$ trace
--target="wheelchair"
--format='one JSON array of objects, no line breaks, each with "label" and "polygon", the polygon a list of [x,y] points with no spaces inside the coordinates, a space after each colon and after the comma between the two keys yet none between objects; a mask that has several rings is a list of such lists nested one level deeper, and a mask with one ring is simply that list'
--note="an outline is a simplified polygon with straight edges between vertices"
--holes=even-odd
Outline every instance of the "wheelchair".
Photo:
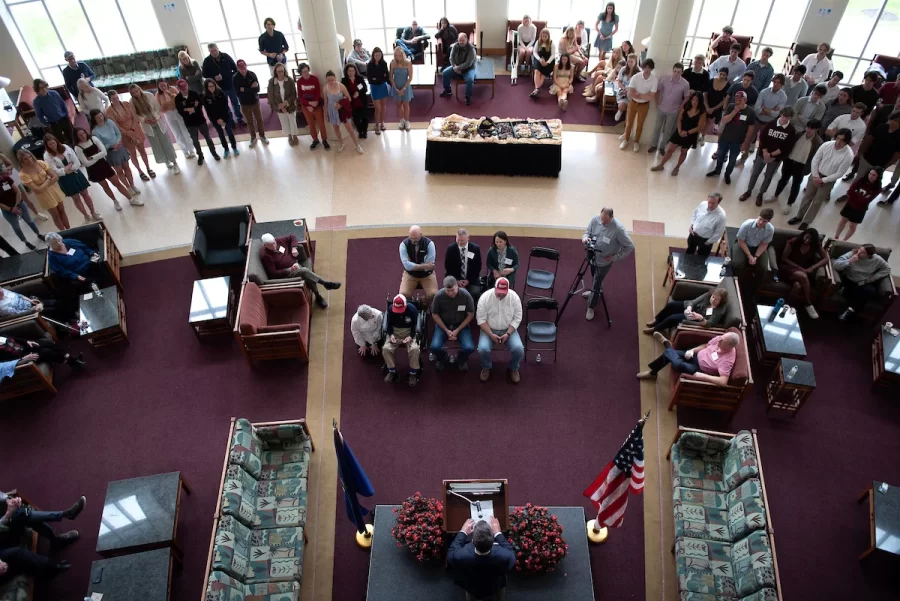
[{"label": "wheelchair", "polygon": [[[424,298],[417,296],[412,299],[407,300],[408,304],[415,306],[418,311],[417,319],[413,334],[413,338],[418,344],[420,351],[420,367],[416,372],[416,376],[421,382],[423,371],[423,365],[427,359],[427,355],[429,351],[426,335],[426,327],[427,311]],[[388,322],[392,308],[393,296],[387,295],[385,302],[385,309],[380,341],[378,341],[379,347],[383,347],[384,343],[388,338]],[[388,371],[388,366],[384,362],[381,369],[382,376],[386,375]]]}]

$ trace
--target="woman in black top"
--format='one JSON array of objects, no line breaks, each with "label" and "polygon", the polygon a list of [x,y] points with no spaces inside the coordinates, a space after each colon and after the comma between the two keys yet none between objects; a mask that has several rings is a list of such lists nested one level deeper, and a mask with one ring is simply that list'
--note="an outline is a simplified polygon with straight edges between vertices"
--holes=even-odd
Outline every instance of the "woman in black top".
[{"label": "woman in black top", "polygon": [[651,171],[661,171],[666,163],[674,154],[676,150],[680,148],[680,154],[676,165],[671,174],[677,177],[681,165],[685,161],[688,150],[692,148],[696,148],[699,134],[706,128],[706,116],[702,93],[694,91],[680,110],[677,119],[677,126],[669,140],[665,154],[659,163],[651,168]]},{"label": "woman in black top", "polygon": [[344,76],[341,81],[351,95],[350,101],[353,121],[360,138],[367,139],[368,124],[366,94],[368,89],[364,77],[358,73],[355,65],[348,63],[344,69]]},{"label": "woman in black top", "polygon": [[492,244],[487,254],[486,263],[488,269],[487,284],[487,289],[493,288],[497,278],[503,277],[507,278],[510,285],[510,289],[514,289],[516,274],[519,264],[519,258],[516,249],[510,245],[507,234],[503,231],[498,231],[494,235]]},{"label": "woman in black top", "polygon": [[707,118],[712,118],[717,125],[720,122],[726,103],[729,85],[728,76],[728,67],[722,67],[715,78],[704,93]]},{"label": "woman in black top", "polygon": [[383,52],[379,47],[375,47],[372,51],[371,57],[366,69],[366,75],[369,85],[371,94],[375,108],[375,131],[376,135],[381,135],[381,131],[385,130],[384,118],[386,105],[386,100],[390,92],[388,63],[384,60]]},{"label": "woman in black top", "polygon": [[447,17],[441,17],[439,24],[439,30],[434,36],[435,39],[441,41],[443,48],[447,49],[443,53],[443,58],[444,64],[439,67],[442,69],[449,66],[450,55],[449,51],[450,47],[458,41],[458,33],[456,28],[450,24]]},{"label": "woman in black top", "polygon": [[224,150],[223,156],[227,159],[230,155],[228,147],[229,141],[235,156],[239,155],[233,131],[233,119],[228,106],[228,99],[215,80],[211,79],[205,79],[204,86],[203,104],[208,119],[216,130]]}]

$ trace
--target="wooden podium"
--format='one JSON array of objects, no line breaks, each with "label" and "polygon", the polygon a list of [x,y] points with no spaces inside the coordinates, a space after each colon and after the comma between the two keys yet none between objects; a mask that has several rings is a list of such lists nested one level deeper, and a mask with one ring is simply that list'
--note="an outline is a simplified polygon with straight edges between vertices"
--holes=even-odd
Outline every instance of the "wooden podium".
[{"label": "wooden podium", "polygon": [[500,483],[499,493],[483,494],[462,492],[461,494],[475,501],[492,501],[495,515],[499,522],[502,529],[507,531],[509,523],[508,481],[504,479],[451,479],[453,480],[443,480],[444,529],[447,533],[454,534],[460,531],[465,521],[471,517],[470,504],[464,500],[448,492],[451,484],[465,484],[474,485],[479,483],[490,484]]}]

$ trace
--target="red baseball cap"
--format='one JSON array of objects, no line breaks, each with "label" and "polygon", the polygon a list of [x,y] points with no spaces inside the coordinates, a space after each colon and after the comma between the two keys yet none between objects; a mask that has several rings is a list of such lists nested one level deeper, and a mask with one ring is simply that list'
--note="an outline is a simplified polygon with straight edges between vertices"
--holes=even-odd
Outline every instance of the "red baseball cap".
[{"label": "red baseball cap", "polygon": [[745,92],[741,91],[737,91],[735,94],[735,98],[741,98],[739,97],[747,98],[747,94]]},{"label": "red baseball cap", "polygon": [[404,313],[406,308],[407,303],[405,296],[401,294],[397,294],[393,299],[392,308],[393,313]]},{"label": "red baseball cap", "polygon": [[496,280],[495,287],[495,293],[500,297],[504,297],[508,294],[509,290],[509,283],[508,278],[502,277]]},{"label": "red baseball cap", "polygon": [[241,67],[246,67],[247,64],[245,60],[241,59],[237,61],[236,66],[240,68]]},{"label": "red baseball cap", "polygon": [[187,81],[183,79],[179,79],[176,83],[176,85],[179,90],[183,90],[188,88],[188,85]]}]

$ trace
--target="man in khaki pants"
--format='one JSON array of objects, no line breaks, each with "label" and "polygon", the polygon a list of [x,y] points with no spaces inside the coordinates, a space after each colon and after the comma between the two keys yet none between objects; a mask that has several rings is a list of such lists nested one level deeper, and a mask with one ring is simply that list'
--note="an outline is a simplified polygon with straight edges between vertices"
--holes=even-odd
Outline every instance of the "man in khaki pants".
[{"label": "man in khaki pants", "polygon": [[407,303],[406,297],[402,294],[397,294],[393,299],[391,311],[385,317],[388,323],[387,328],[387,337],[382,348],[384,358],[388,371],[385,377],[385,382],[392,383],[396,380],[396,365],[394,355],[396,349],[406,345],[409,359],[409,385],[414,387],[417,383],[417,375],[420,368],[420,347],[414,337],[418,315],[418,311],[414,305]]},{"label": "man in khaki pants", "polygon": [[421,285],[426,294],[425,301],[427,307],[431,302],[438,289],[437,279],[434,273],[436,254],[434,243],[428,238],[422,235],[421,228],[417,225],[412,225],[409,231],[409,236],[400,243],[399,249],[400,259],[404,269],[401,281],[399,292],[408,299],[412,298],[417,286]]}]

